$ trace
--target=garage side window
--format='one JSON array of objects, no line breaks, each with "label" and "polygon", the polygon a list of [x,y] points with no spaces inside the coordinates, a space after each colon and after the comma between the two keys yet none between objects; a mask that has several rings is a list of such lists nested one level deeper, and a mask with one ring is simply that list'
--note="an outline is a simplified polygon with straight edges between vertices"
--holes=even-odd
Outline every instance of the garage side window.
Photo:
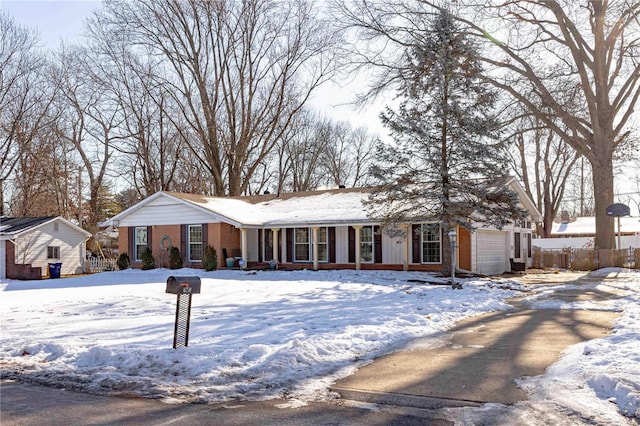
[{"label": "garage side window", "polygon": [[60,247],[58,246],[48,246],[47,249],[47,258],[50,259],[60,259]]},{"label": "garage side window", "polygon": [[188,227],[189,261],[202,261],[203,255],[203,234],[202,225],[189,225]]},{"label": "garage side window", "polygon": [[439,223],[428,223],[426,224],[422,224],[421,240],[422,244],[422,263],[441,263],[441,228]]},{"label": "garage side window", "polygon": [[141,261],[141,255],[144,250],[147,246],[147,227],[135,227],[134,233],[135,237],[135,261]]}]

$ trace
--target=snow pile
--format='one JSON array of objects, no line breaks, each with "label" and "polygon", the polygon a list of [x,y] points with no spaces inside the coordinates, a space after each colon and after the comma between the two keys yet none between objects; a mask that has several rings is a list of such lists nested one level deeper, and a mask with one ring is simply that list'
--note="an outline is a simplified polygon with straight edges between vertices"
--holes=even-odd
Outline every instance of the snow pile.
[{"label": "snow pile", "polygon": [[[143,396],[173,402],[213,402],[236,398],[263,399],[286,397],[296,402],[329,398],[329,384],[385,353],[418,346],[436,347],[441,343],[439,333],[452,327],[458,320],[484,312],[509,309],[506,298],[523,295],[523,289],[537,292],[525,300],[535,308],[604,309],[622,313],[611,336],[574,345],[543,376],[524,378],[519,382],[530,399],[508,407],[488,403],[482,407],[444,410],[460,424],[623,424],[640,419],[640,271],[609,269],[590,274],[586,284],[526,286],[515,281],[479,279],[465,281],[463,291],[426,283],[439,281],[426,273],[370,271],[267,271],[263,272],[223,271],[206,272],[188,269],[173,271],[159,269],[151,271],[129,270],[68,279],[0,284],[1,304],[0,372],[3,376],[101,394]],[[168,275],[199,275],[202,279],[202,294],[193,295],[189,347],[172,350],[176,296],[163,293]],[[552,299],[554,291],[571,289],[614,292],[619,298],[596,301],[568,303]]]},{"label": "snow pile", "polygon": [[[413,339],[449,329],[459,319],[483,312],[510,308],[503,300],[516,294],[512,289],[497,289],[486,281],[467,281],[464,290],[453,291],[447,286],[425,284],[425,273],[362,271],[286,271],[269,272],[215,271],[210,273],[187,269],[176,271],[158,269],[153,271],[128,270],[60,280],[9,283],[3,291],[2,317],[3,331],[0,343],[0,361],[6,376],[18,375],[35,382],[106,394],[128,394],[196,402],[220,401],[240,397],[258,399],[292,396],[307,399],[325,395],[329,384],[382,354],[401,347]],[[202,293],[193,295],[189,347],[172,350],[176,296],[163,293],[168,275],[195,275],[202,277]],[[501,284],[506,287],[520,287],[512,282]]]}]

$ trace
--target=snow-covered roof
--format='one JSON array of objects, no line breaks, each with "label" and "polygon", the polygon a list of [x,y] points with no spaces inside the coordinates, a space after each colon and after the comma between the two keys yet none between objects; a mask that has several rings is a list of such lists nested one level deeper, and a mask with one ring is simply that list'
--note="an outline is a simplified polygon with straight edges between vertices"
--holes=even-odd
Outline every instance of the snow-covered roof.
[{"label": "snow-covered roof", "polygon": [[[236,197],[222,197],[172,192],[159,192],[100,224],[102,226],[119,226],[120,221],[135,213],[146,205],[157,204],[165,197],[169,202],[190,206],[216,223],[221,220],[236,226],[249,227],[286,227],[340,224],[359,224],[376,223],[377,219],[369,217],[363,203],[370,195],[372,188],[342,188],[328,190],[303,192]],[[534,221],[539,219],[539,212],[515,180],[511,179],[502,183],[517,191],[524,206],[530,213]]]},{"label": "snow-covered roof", "polygon": [[358,188],[356,189],[344,189],[282,194],[278,196],[270,194],[248,197],[218,197],[176,193],[167,193],[175,197],[207,209],[244,225],[267,226],[271,227],[336,223],[352,223],[371,222],[361,202],[369,196],[370,188]]},{"label": "snow-covered roof", "polygon": [[[551,233],[552,236],[563,236],[578,235],[591,236],[595,235],[595,217],[578,217],[574,220],[569,222],[555,223],[553,225]],[[624,234],[633,234],[640,233],[640,217],[621,217],[620,222],[621,232]],[[617,217],[614,222],[616,231],[617,233]]]}]

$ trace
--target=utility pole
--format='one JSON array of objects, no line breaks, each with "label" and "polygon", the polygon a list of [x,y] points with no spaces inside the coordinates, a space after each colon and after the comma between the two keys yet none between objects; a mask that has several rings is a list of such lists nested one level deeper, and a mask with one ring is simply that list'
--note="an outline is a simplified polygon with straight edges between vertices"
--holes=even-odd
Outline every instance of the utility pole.
[{"label": "utility pole", "polygon": [[78,167],[78,217],[79,225],[82,229],[83,226],[82,199],[82,183],[81,179],[82,167]]},{"label": "utility pole", "polygon": [[581,157],[581,170],[580,191],[580,215],[581,217],[585,216],[584,207],[584,157]]}]

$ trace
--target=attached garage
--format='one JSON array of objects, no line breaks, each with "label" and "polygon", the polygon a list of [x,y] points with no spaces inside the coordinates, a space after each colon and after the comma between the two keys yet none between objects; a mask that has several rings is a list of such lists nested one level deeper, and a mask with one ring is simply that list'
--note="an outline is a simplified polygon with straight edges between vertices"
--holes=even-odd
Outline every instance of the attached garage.
[{"label": "attached garage", "polygon": [[507,240],[509,233],[505,231],[491,230],[478,230],[476,233],[476,273],[484,275],[494,275],[503,273],[510,268],[507,263],[509,259],[508,244]]}]

